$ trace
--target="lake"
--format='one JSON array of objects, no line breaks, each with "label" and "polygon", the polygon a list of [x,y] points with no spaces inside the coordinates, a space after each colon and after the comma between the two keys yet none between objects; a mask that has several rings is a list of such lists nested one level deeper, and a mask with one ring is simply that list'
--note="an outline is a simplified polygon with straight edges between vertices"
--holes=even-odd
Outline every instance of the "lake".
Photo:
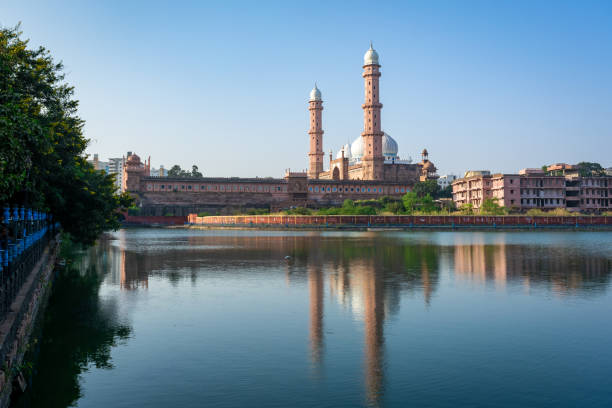
[{"label": "lake", "polygon": [[460,407],[612,407],[612,302],[610,277],[612,270],[612,231],[523,231],[499,232],[451,231],[383,232],[148,229],[122,229],[103,238],[96,246],[77,253],[65,271],[59,273],[40,330],[43,336],[33,347],[38,359],[28,391],[13,402],[15,407],[360,407]]}]

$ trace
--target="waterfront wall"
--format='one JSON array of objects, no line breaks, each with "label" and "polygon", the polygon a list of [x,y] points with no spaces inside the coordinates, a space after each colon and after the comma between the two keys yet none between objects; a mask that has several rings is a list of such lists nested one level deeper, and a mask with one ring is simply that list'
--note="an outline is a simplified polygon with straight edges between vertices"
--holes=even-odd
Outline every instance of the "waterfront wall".
[{"label": "waterfront wall", "polygon": [[124,221],[124,225],[184,225],[187,221],[187,216],[133,216],[127,215]]},{"label": "waterfront wall", "polygon": [[345,215],[323,216],[276,216],[272,215],[244,216],[217,216],[199,217],[195,214],[190,214],[188,218],[188,224],[218,226],[252,226],[256,225],[263,226],[269,225],[288,226],[366,226],[370,227],[403,226],[460,227],[464,226],[509,227],[566,226],[612,226],[612,217],[600,216],[555,216],[551,217],[545,216],[409,216],[405,215],[389,216]]},{"label": "waterfront wall", "polygon": [[32,332],[38,319],[42,314],[46,306],[51,290],[51,286],[56,261],[59,251],[59,245],[58,236],[54,236],[47,244],[36,259],[33,267],[29,270],[24,270],[23,281],[13,300],[3,314],[0,324],[0,361],[2,361],[2,368],[0,372],[0,408],[7,408],[10,404],[10,398],[16,383],[25,386],[28,372],[24,372],[23,358],[29,348]]}]

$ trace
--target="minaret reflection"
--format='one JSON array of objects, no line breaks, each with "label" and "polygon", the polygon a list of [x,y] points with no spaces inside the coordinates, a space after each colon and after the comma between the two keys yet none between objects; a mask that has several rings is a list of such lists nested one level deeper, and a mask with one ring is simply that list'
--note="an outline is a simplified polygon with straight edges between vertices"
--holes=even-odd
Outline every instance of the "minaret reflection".
[{"label": "minaret reflection", "polygon": [[365,345],[365,381],[366,397],[370,403],[375,403],[379,398],[382,392],[383,378],[384,371],[383,364],[384,336],[383,330],[385,314],[384,295],[384,283],[382,277],[382,273],[377,273],[376,269],[373,264],[364,264],[362,270],[357,272],[363,274],[363,306]]},{"label": "minaret reflection", "polygon": [[310,307],[310,325],[309,329],[310,337],[311,359],[315,367],[319,367],[322,359],[323,341],[323,324],[324,302],[323,296],[324,294],[324,287],[322,267],[318,264],[308,264],[308,276]]}]

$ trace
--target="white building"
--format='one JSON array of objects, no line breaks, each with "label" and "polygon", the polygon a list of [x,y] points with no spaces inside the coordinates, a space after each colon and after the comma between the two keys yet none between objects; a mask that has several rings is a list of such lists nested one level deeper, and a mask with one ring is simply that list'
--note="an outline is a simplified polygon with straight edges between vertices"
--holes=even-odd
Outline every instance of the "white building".
[{"label": "white building", "polygon": [[115,183],[117,190],[122,192],[123,172],[124,167],[125,163],[125,159],[123,156],[119,158],[109,158],[109,174],[115,174]]},{"label": "white building", "polygon": [[445,175],[438,177],[437,182],[441,189],[443,189],[451,185],[452,182],[457,179],[457,176],[452,174],[447,174],[449,175]]},{"label": "white building", "polygon": [[150,176],[155,177],[167,177],[168,175],[168,170],[165,169],[163,165],[160,165],[159,169],[152,168],[150,171]]}]

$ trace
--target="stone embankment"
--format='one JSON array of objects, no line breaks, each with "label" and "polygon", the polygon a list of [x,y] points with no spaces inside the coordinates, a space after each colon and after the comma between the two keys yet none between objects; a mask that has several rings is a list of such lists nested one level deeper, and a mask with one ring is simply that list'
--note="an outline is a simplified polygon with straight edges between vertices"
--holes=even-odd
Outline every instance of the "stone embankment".
[{"label": "stone embankment", "polygon": [[0,324],[0,358],[2,362],[2,367],[0,373],[0,408],[9,407],[11,394],[15,387],[26,387],[26,373],[24,361],[24,356],[30,345],[32,332],[38,317],[42,315],[51,291],[51,285],[54,274],[54,270],[59,251],[59,234],[50,239],[35,261],[30,271],[24,270],[21,285],[2,316]]},{"label": "stone embankment", "polygon": [[436,228],[466,228],[473,227],[496,228],[576,227],[612,227],[612,217],[602,216],[464,216],[409,216],[405,215],[391,216],[344,215],[324,216],[283,216],[269,215],[247,216],[217,216],[199,217],[195,214],[190,214],[187,221],[191,225],[217,227],[271,227],[334,228],[352,227],[385,228],[394,227],[409,228],[413,227]]}]

